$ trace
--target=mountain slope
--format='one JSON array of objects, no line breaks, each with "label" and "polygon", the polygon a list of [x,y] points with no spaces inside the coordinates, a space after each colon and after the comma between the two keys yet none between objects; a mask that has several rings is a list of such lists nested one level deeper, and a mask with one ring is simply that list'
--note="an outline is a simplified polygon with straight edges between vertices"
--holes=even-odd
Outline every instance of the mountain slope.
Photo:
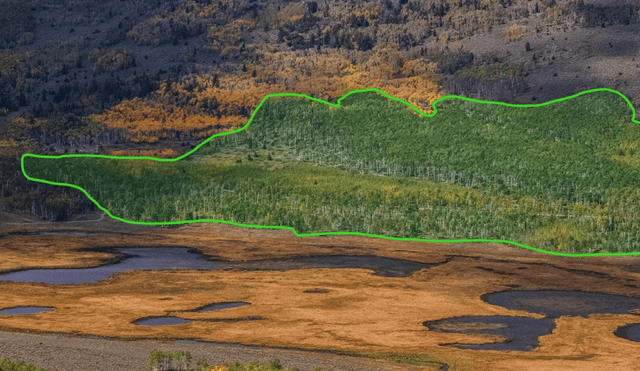
[{"label": "mountain slope", "polygon": [[640,193],[637,186],[640,128],[630,120],[632,110],[625,99],[611,91],[597,91],[538,107],[512,107],[446,98],[437,104],[438,112],[433,118],[419,115],[404,103],[369,91],[344,96],[337,107],[298,97],[273,97],[265,100],[243,131],[212,138],[186,158],[176,161],[79,157],[23,157],[25,174],[36,179],[74,184],[82,188],[115,216],[134,221],[162,223],[172,221],[212,219],[250,224],[292,226],[299,232],[357,231],[392,236],[428,238],[479,238],[506,239],[548,249],[567,251],[634,251],[638,243],[637,210]]}]

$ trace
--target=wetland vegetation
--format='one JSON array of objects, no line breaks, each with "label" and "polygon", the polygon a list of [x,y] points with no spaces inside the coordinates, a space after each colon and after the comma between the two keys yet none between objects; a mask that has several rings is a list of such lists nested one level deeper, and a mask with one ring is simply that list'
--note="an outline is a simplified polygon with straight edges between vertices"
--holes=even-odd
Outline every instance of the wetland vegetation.
[{"label": "wetland vegetation", "polygon": [[25,173],[34,178],[79,185],[115,216],[134,221],[155,222],[212,219],[256,225],[291,226],[299,233],[346,231],[429,239],[454,239],[475,238],[509,240],[548,250],[568,252],[603,252],[636,251],[640,245],[638,223],[640,190],[637,186],[640,161],[640,128],[631,121],[631,109],[623,98],[612,92],[600,91],[542,107],[508,107],[448,99],[439,103],[436,117],[421,117],[404,104],[371,92],[349,95],[338,108],[299,98],[268,98],[245,131],[214,138],[184,160],[168,163],[145,160],[121,160],[98,158],[24,159]]}]

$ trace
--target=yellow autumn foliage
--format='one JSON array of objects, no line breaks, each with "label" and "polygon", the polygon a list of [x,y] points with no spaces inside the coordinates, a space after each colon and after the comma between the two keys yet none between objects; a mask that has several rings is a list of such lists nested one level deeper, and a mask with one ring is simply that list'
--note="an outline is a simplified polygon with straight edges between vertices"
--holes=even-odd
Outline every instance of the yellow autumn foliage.
[{"label": "yellow autumn foliage", "polygon": [[554,223],[548,226],[537,229],[528,236],[529,244],[534,243],[538,245],[542,242],[553,242],[557,251],[562,251],[566,250],[570,241],[574,240],[581,243],[585,238],[585,232],[575,225],[566,220],[556,220]]},{"label": "yellow autumn foliage", "polygon": [[124,129],[131,135],[132,139],[149,142],[156,142],[158,138],[167,138],[167,130],[192,131],[197,138],[207,137],[218,132],[234,129],[245,124],[248,118],[240,116],[226,116],[219,118],[212,116],[191,113],[181,107],[172,107],[172,113],[160,103],[152,101],[147,101],[136,97],[130,100],[124,100],[104,113],[92,116],[93,120],[104,124],[108,127],[114,129]]},{"label": "yellow autumn foliage", "polygon": [[[305,51],[270,52],[264,51],[260,61],[247,65],[246,71],[219,76],[209,75],[189,75],[179,83],[174,83],[169,90],[164,82],[155,94],[145,99],[136,98],[123,101],[102,114],[94,115],[92,120],[106,124],[110,128],[124,129],[133,140],[146,141],[151,137],[168,138],[167,130],[188,131],[200,139],[218,132],[232,130],[244,125],[253,111],[264,97],[270,94],[288,92],[305,94],[325,100],[334,100],[353,90],[375,87],[393,96],[398,97],[414,105],[424,113],[432,112],[430,104],[443,95],[444,91],[439,85],[434,63],[425,63],[423,59],[405,60],[400,53],[390,47],[367,54],[361,52],[356,56],[362,60],[355,63],[336,52],[320,53]],[[202,104],[216,100],[218,117],[203,113]],[[180,107],[172,103],[176,95],[187,104]]]},{"label": "yellow autumn foliage", "polygon": [[275,79],[286,87],[286,91],[311,95],[324,99],[337,98],[353,90],[370,88],[374,87],[414,104],[425,113],[431,112],[429,104],[444,94],[439,86],[434,63],[427,64],[421,59],[405,61],[397,51],[387,48],[373,52],[365,62],[356,64],[338,54],[319,54],[311,51],[306,57],[296,52],[264,52],[264,59],[260,63],[248,66],[248,71],[239,77],[249,82],[252,69],[256,69],[256,79],[263,80]]},{"label": "yellow autumn foliage", "polygon": [[379,7],[375,6],[371,7],[370,4],[359,4],[354,7],[353,13],[356,17],[363,16],[369,23],[373,23],[375,19],[379,19]]},{"label": "yellow autumn foliage", "polygon": [[237,19],[223,26],[212,26],[209,30],[208,36],[211,40],[211,43],[208,48],[213,51],[220,52],[227,48],[232,47],[240,43],[243,39],[243,33],[251,31],[255,28],[255,22],[244,19]]},{"label": "yellow autumn foliage", "polygon": [[306,12],[306,4],[303,2],[292,2],[281,8],[281,10],[276,13],[275,19],[274,26],[278,28],[287,23],[295,21],[302,18]]},{"label": "yellow autumn foliage", "polygon": [[384,193],[385,197],[387,200],[391,200],[398,197],[400,197],[405,193],[401,190],[397,190],[397,186],[395,185],[383,185],[381,188],[382,192]]},{"label": "yellow autumn foliage", "polygon": [[135,60],[133,52],[127,49],[121,48],[106,49],[100,48],[96,48],[89,53],[88,58],[92,63],[92,67],[94,71],[114,71],[126,68],[132,66]]},{"label": "yellow autumn foliage", "polygon": [[509,26],[505,29],[505,38],[507,42],[514,41],[521,39],[526,33],[526,26],[514,24]]}]

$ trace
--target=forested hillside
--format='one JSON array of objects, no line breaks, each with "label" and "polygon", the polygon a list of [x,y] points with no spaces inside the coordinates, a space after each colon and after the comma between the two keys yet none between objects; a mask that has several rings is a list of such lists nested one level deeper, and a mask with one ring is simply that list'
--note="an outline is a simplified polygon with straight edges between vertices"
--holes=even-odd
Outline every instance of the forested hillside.
[{"label": "forested hillside", "polygon": [[55,154],[90,153],[176,157],[212,135],[243,126],[261,99],[270,93],[295,92],[333,101],[351,90],[375,87],[414,104],[424,112],[431,112],[431,102],[447,94],[518,103],[540,102],[567,96],[589,88],[610,87],[625,93],[635,105],[640,103],[640,63],[637,40],[640,2],[629,0],[616,3],[576,0],[394,0],[308,1],[196,0],[140,1],[0,0],[0,209],[10,212],[24,212],[60,222],[91,209],[91,204],[80,192],[26,181],[19,170],[19,157],[25,153]]},{"label": "forested hillside", "polygon": [[24,159],[26,173],[32,178],[79,185],[114,216],[133,221],[154,222],[212,219],[259,225],[282,225],[294,227],[299,232],[358,231],[382,235],[436,239],[484,238],[510,240],[550,250],[568,252],[636,251],[640,242],[639,214],[640,190],[638,186],[640,155],[636,144],[640,138],[640,127],[631,121],[631,109],[621,96],[607,91],[591,93],[542,107],[508,107],[451,99],[442,100],[434,117],[419,116],[408,105],[368,91],[347,96],[338,108],[301,98],[275,97],[265,101],[246,130],[216,137],[186,158],[173,162],[81,157]]}]

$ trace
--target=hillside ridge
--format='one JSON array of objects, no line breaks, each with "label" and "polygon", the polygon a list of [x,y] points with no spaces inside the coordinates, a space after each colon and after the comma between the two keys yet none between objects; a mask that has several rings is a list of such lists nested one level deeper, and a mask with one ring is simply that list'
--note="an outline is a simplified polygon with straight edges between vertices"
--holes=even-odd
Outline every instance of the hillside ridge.
[{"label": "hillside ridge", "polygon": [[[30,157],[44,159],[51,159],[74,158],[80,157],[89,158],[98,158],[114,160],[124,159],[145,160],[150,160],[158,162],[176,162],[181,159],[183,159],[192,154],[195,153],[215,137],[227,136],[228,142],[232,141],[230,136],[229,138],[228,135],[241,132],[243,131],[248,134],[248,129],[263,105],[266,102],[271,98],[280,97],[292,97],[305,98],[313,102],[323,103],[329,107],[338,108],[343,106],[345,98],[358,93],[377,93],[380,98],[387,98],[391,102],[396,101],[403,104],[411,109],[422,117],[433,117],[437,115],[439,111],[437,110],[436,103],[449,99],[455,99],[463,101],[467,101],[484,104],[490,104],[497,105],[520,108],[525,107],[541,107],[578,97],[586,94],[598,92],[606,92],[613,93],[624,99],[626,103],[630,106],[633,112],[633,107],[624,95],[614,90],[606,88],[597,89],[581,92],[575,95],[542,103],[521,105],[500,102],[486,101],[463,97],[449,95],[440,98],[433,103],[434,112],[430,114],[424,113],[404,100],[394,97],[378,89],[372,88],[352,91],[339,98],[335,103],[333,103],[312,97],[303,94],[289,93],[272,94],[264,97],[261,102],[252,114],[250,119],[243,127],[231,132],[216,134],[204,141],[187,153],[186,153],[179,157],[171,159],[142,156],[136,157],[99,155],[89,154],[77,154],[53,156],[46,156],[31,154],[24,154],[21,159],[21,166],[24,176],[28,179],[33,181],[56,185],[71,187],[79,190],[85,194],[97,207],[103,211],[110,217],[116,220],[132,224],[157,225],[168,225],[183,224],[199,222],[220,222],[239,226],[255,228],[266,228],[287,229],[292,231],[297,236],[314,236],[340,234],[348,234],[401,240],[412,241],[417,241],[432,242],[436,241],[441,242],[497,242],[510,244],[542,252],[564,256],[584,256],[603,255],[603,253],[588,253],[584,254],[566,253],[559,251],[550,251],[543,249],[532,247],[525,244],[516,242],[506,239],[490,239],[484,238],[478,239],[474,238],[470,239],[429,239],[419,238],[386,236],[382,234],[369,233],[365,233],[357,231],[353,232],[337,231],[314,233],[301,233],[306,227],[299,223],[295,226],[288,226],[282,225],[282,219],[279,225],[250,224],[232,221],[234,217],[225,219],[199,218],[193,212],[189,212],[190,217],[179,220],[149,221],[143,221],[131,220],[114,215],[109,209],[111,206],[111,202],[106,208],[99,203],[96,199],[91,196],[87,190],[83,187],[65,182],[56,182],[43,179],[39,179],[28,175],[25,169],[25,159]],[[449,185],[449,181],[445,180],[446,185],[434,185],[437,188],[436,193],[444,192],[445,199],[448,199],[447,192],[455,194],[461,192],[466,193],[467,205],[469,205],[469,197],[472,197],[475,201],[476,208],[486,204],[486,200],[481,199],[488,196],[483,196],[482,191],[477,191],[477,188],[469,188],[461,187],[454,185]],[[238,171],[250,171],[246,174],[255,174],[258,182],[262,181],[260,173],[257,173],[258,170],[252,170],[243,165],[241,165],[246,167],[239,170],[227,167],[218,168],[224,173],[231,171],[231,179],[235,176]],[[166,196],[162,196],[162,201],[158,201],[155,203],[161,206],[155,206],[159,208],[158,215],[177,215],[174,212],[170,212],[166,214],[162,205],[173,202],[181,202],[179,201],[171,201]],[[397,190],[395,185],[383,186],[382,187],[384,194],[391,195],[392,199],[396,195],[403,195],[403,190],[401,189]],[[580,233],[571,226],[567,227],[566,223],[559,226],[565,229],[565,232],[547,232],[553,234],[561,233],[572,235],[578,233],[578,239]],[[318,179],[324,179],[322,174],[313,171],[309,168],[301,167],[301,171],[306,172],[306,174],[310,174]],[[516,193],[512,196],[505,196],[506,197],[516,197],[511,202],[520,203],[522,195]],[[631,255],[640,254],[640,252],[621,252],[617,253],[609,253],[615,255]],[[577,199],[574,207],[580,207],[580,205],[592,205],[589,203],[584,203],[585,201]],[[182,174],[178,172],[173,175],[161,174],[159,176],[164,176],[171,179],[175,182],[175,174]],[[502,192],[506,191],[505,195],[509,195],[511,193],[500,183],[502,188],[499,188],[498,191]],[[223,184],[220,189],[216,192],[220,191],[221,201],[223,196],[225,185]],[[451,205],[455,208],[459,208],[463,204],[459,204],[460,201],[456,201]],[[617,222],[611,219],[609,226],[610,231],[612,224],[615,228],[616,223],[620,223],[621,221]],[[193,187],[197,182],[185,183],[185,187]],[[301,195],[303,196],[307,203],[309,203],[308,196]],[[412,233],[415,233],[417,227],[412,226]],[[597,205],[598,202],[602,203],[602,200],[596,200],[593,205]],[[334,171],[333,175],[329,174],[326,176],[339,176]],[[183,165],[182,169],[182,173],[184,173],[186,168]],[[247,135],[247,139],[251,144],[251,138]],[[126,175],[122,175],[120,170],[116,169],[119,173],[121,177]],[[491,180],[495,181],[495,178],[485,178],[491,181]],[[632,118],[632,122],[636,123],[640,123],[637,121]],[[566,242],[559,242],[561,247]],[[249,154],[249,161],[253,161],[251,158],[251,154]],[[301,210],[304,205],[304,201],[300,206]],[[567,243],[571,243],[572,239],[570,238]],[[397,184],[402,185],[406,183],[401,182]],[[459,196],[452,196],[457,200]],[[553,202],[553,200],[549,198],[548,202]],[[143,215],[147,212],[147,211],[142,210]],[[536,215],[549,215],[547,214],[533,214]],[[172,217],[168,216],[164,218],[171,219]],[[156,218],[162,219],[164,217],[161,216]],[[565,228],[569,228],[569,232],[567,232]],[[131,170],[130,168],[126,168],[126,171]],[[240,209],[243,207],[235,205]],[[187,176],[185,179],[192,179]],[[270,142],[272,146],[275,142]],[[404,233],[395,231],[394,233]],[[235,162],[241,162],[239,159]],[[393,209],[393,204],[390,204],[392,208]],[[539,226],[543,227],[544,223]],[[272,157],[270,153],[268,157]],[[594,201],[586,201],[590,203]],[[456,183],[455,178],[453,183]],[[447,202],[444,202],[445,207]],[[557,241],[552,238],[552,241]],[[403,173],[401,169],[401,176]],[[463,177],[458,174],[457,176]],[[526,200],[526,191],[525,194],[525,198]],[[257,156],[257,150],[255,153]],[[260,153],[264,156],[264,153]],[[415,175],[415,169],[413,169]],[[317,184],[317,181],[313,184]],[[360,184],[366,184],[361,182]],[[321,198],[323,196],[317,196]],[[567,211],[569,214],[571,211]],[[264,108],[268,110],[269,108]],[[235,142],[237,146],[237,141]],[[286,169],[284,170],[286,174]],[[460,212],[459,210],[455,212]],[[540,211],[544,213],[545,211]]]},{"label": "hillside ridge", "polygon": [[279,93],[266,95],[252,113],[250,118],[245,125],[235,130],[212,135],[194,148],[180,156],[175,158],[163,158],[144,156],[117,156],[94,154],[40,155],[28,153],[23,154],[21,158],[21,166],[23,174],[30,180],[39,181],[28,176],[24,169],[24,157],[50,158],[90,157],[97,158],[122,159],[141,159],[165,162],[173,162],[184,158],[194,153],[204,145],[216,137],[229,135],[248,129],[256,114],[267,99],[274,97],[299,97],[322,103],[335,108],[340,108],[342,100],[356,93],[375,92],[389,99],[403,103],[412,109],[418,114],[424,117],[434,117],[437,113],[437,103],[447,99],[456,99],[478,103],[520,108],[529,107],[541,107],[575,98],[587,94],[597,92],[610,92],[618,95],[623,98],[631,109],[633,113],[631,121],[640,125],[640,121],[635,119],[636,111],[628,98],[620,92],[616,90],[607,88],[599,88],[587,90],[562,98],[555,99],[547,102],[532,104],[516,104],[494,101],[483,100],[454,95],[447,95],[439,98],[433,102],[433,113],[424,113],[414,105],[400,98],[394,97],[379,89],[375,88],[362,89],[354,90],[338,98],[336,104],[304,94],[294,93]]}]

